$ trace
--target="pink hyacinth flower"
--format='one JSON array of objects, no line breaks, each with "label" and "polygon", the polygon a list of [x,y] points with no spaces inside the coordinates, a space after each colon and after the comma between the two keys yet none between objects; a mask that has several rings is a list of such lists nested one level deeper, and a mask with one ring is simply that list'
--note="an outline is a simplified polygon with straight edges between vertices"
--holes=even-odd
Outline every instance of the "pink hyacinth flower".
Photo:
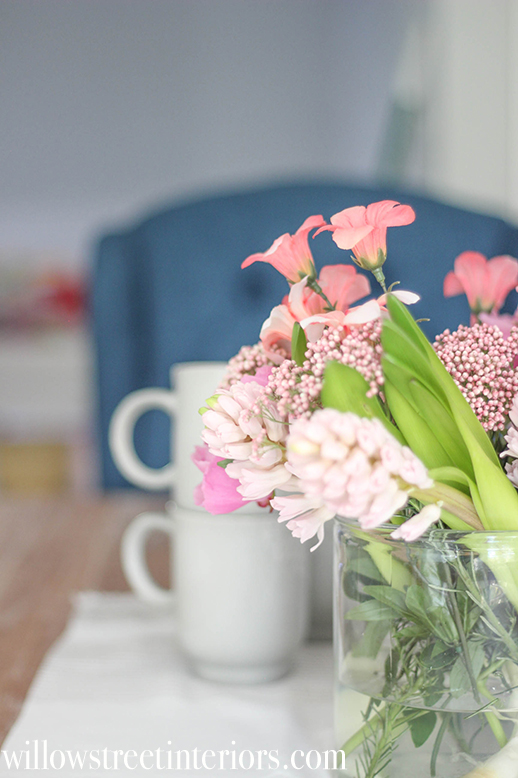
[{"label": "pink hyacinth flower", "polygon": [[352,250],[355,260],[360,267],[371,271],[379,267],[385,262],[387,250],[386,245],[386,233],[388,227],[397,226],[405,226],[412,223],[415,219],[415,212],[410,206],[401,204],[395,201],[387,200],[370,204],[368,207],[358,206],[348,208],[336,214],[331,217],[331,224],[320,228],[315,235],[324,230],[330,230],[334,241],[340,249]]},{"label": "pink hyacinth flower", "polygon": [[319,214],[307,218],[294,235],[284,234],[278,238],[266,252],[252,254],[243,261],[241,267],[245,268],[257,261],[269,263],[283,275],[287,278],[288,282],[292,284],[307,276],[315,278],[316,274],[313,258],[308,243],[308,236],[310,231],[325,224],[323,217]]},{"label": "pink hyacinth flower", "polygon": [[197,446],[191,459],[203,474],[203,481],[195,488],[194,497],[195,504],[200,506],[213,515],[233,512],[248,502],[237,490],[239,482],[228,475],[225,468],[219,466],[218,462],[223,460],[210,453],[207,446]]},{"label": "pink hyacinth flower", "polygon": [[441,507],[437,504],[429,504],[423,508],[420,512],[399,526],[395,531],[391,533],[391,537],[395,539],[400,539],[406,542],[413,542],[424,534],[432,524],[436,523],[440,519],[441,513]]},{"label": "pink hyacinth flower", "polygon": [[479,252],[467,251],[460,254],[454,262],[454,271],[450,271],[445,277],[443,290],[445,297],[455,296],[463,293],[467,296],[471,311],[477,316],[480,312],[491,313],[498,313],[510,291],[518,284],[518,260],[507,255],[494,257],[489,260]]}]

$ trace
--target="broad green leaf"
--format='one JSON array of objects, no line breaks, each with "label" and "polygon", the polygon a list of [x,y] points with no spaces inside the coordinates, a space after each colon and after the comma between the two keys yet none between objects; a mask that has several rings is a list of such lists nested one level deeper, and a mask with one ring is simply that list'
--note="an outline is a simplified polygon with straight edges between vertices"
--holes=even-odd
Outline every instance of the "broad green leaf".
[{"label": "broad green leaf", "polygon": [[393,363],[407,370],[430,390],[432,394],[444,403],[447,403],[447,397],[439,378],[431,366],[429,361],[419,348],[415,347],[414,341],[405,334],[395,323],[389,319],[384,321],[382,330],[381,341],[384,353]]},{"label": "broad green leaf", "polygon": [[323,386],[321,396],[323,406],[334,408],[342,412],[351,412],[361,417],[372,418],[378,418],[391,433],[395,437],[401,442],[402,437],[398,430],[391,423],[383,411],[378,397],[367,397],[369,386],[361,374],[353,368],[334,361],[327,363],[325,370]]},{"label": "broad green leaf", "polygon": [[475,479],[485,519],[485,529],[498,530],[518,530],[518,494],[497,460],[496,465],[485,453],[477,443],[470,429],[463,419],[459,419],[458,422],[461,433],[469,449],[475,475]]},{"label": "broad green leaf", "polygon": [[408,589],[406,593],[405,603],[408,610],[415,616],[422,620],[428,621],[427,613],[430,607],[430,602],[423,587],[413,583]]},{"label": "broad green leaf", "polygon": [[427,357],[436,379],[439,381],[447,397],[451,413],[457,423],[461,418],[470,430],[476,441],[486,454],[495,464],[499,464],[498,458],[486,433],[466,400],[430,344],[405,306],[393,295],[388,295],[387,306],[393,322],[399,326],[418,349]]},{"label": "broad green leaf", "polygon": [[393,620],[395,616],[394,610],[374,599],[370,599],[351,609],[345,614],[345,618],[349,620],[374,621]]},{"label": "broad green leaf", "polygon": [[436,468],[444,466],[454,466],[454,462],[448,455],[422,417],[388,379],[387,373],[385,373],[384,393],[393,418],[401,431],[408,445],[416,455],[428,468]]},{"label": "broad green leaf", "polygon": [[420,328],[407,308],[395,295],[389,294],[387,298],[387,306],[392,321],[399,326],[402,331],[411,339],[415,346],[428,358],[428,350],[429,344],[428,340]]},{"label": "broad green leaf", "polygon": [[364,631],[361,640],[353,647],[352,654],[355,657],[365,657],[375,659],[378,654],[384,639],[391,627],[391,620],[376,620],[368,623]]},{"label": "broad green leaf", "polygon": [[429,629],[421,624],[414,624],[398,629],[397,636],[398,634],[398,638],[403,637],[426,637],[429,633]]},{"label": "broad green leaf", "polygon": [[401,561],[394,556],[392,548],[387,544],[375,541],[369,541],[365,547],[365,549],[370,556],[383,577],[390,586],[394,589],[403,592],[407,587],[413,583],[414,579],[407,566]]},{"label": "broad green leaf", "polygon": [[[463,654],[460,654],[454,664],[450,674],[450,692],[455,697],[459,697],[473,689],[467,667],[466,658]],[[484,665],[485,656],[484,651],[480,643],[472,641],[468,643],[469,660],[471,664],[472,672],[475,681],[480,674]]]},{"label": "broad green leaf", "polygon": [[437,721],[437,717],[436,713],[432,711],[429,711],[412,720],[409,725],[412,740],[416,748],[421,746],[426,742],[433,732]]},{"label": "broad green leaf", "polygon": [[347,570],[355,572],[357,574],[374,581],[384,582],[384,578],[376,566],[371,557],[367,554],[363,554],[363,555],[347,561]]},{"label": "broad green leaf", "polygon": [[451,414],[426,388],[416,381],[411,381],[409,389],[420,413],[426,421],[431,430],[433,430],[439,442],[455,465],[473,478],[473,469],[468,450]]},{"label": "broad green leaf", "polygon": [[474,481],[464,472],[457,468],[444,467],[440,468],[429,470],[429,476],[434,480],[450,486],[460,491],[469,492],[478,515],[484,526],[486,526],[486,518],[478,489]]},{"label": "broad green leaf", "polygon": [[405,615],[409,614],[405,602],[405,595],[401,592],[389,586],[375,585],[364,586],[364,592],[377,600],[381,603],[391,608],[400,614]]},{"label": "broad green leaf", "polygon": [[305,354],[307,350],[307,341],[305,333],[299,322],[295,322],[292,329],[291,350],[292,358],[298,366],[302,366],[305,360]]}]

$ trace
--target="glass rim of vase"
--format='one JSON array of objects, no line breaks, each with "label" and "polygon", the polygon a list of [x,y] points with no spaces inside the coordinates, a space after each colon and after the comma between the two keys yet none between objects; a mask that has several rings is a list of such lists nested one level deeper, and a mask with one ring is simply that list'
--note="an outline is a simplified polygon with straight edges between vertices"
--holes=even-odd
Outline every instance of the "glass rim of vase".
[{"label": "glass rim of vase", "polygon": [[385,523],[374,528],[368,529],[362,528],[357,519],[342,516],[335,514],[334,521],[348,530],[354,530],[395,545],[406,546],[429,546],[431,541],[439,541],[443,543],[455,545],[462,542],[465,538],[475,536],[482,541],[499,544],[511,539],[518,541],[518,530],[491,530],[487,529],[479,530],[474,529],[464,530],[457,530],[449,528],[432,527],[420,537],[412,541],[391,537],[391,533],[400,525]]}]

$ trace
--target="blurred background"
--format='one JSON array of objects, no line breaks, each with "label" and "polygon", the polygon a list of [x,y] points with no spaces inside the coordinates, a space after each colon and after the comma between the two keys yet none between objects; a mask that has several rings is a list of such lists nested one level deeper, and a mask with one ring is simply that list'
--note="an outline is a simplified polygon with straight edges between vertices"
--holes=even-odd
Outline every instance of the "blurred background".
[{"label": "blurred background", "polygon": [[99,467],[94,430],[96,395],[88,320],[88,296],[94,247],[102,235],[139,221],[154,210],[204,195],[273,183],[336,180],[364,184],[389,184],[518,222],[518,53],[518,0],[52,0],[0,0],[0,492],[83,492],[97,488]]}]

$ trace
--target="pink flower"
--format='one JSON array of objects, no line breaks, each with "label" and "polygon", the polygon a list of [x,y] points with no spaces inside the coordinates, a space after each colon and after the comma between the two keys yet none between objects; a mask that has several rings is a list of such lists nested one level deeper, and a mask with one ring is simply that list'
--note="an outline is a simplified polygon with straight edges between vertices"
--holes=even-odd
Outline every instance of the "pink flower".
[{"label": "pink flower", "polygon": [[[349,309],[349,305],[370,292],[370,284],[367,278],[357,273],[355,267],[342,265],[324,267],[317,282],[331,303],[336,306],[336,310],[329,311],[329,307],[323,297],[307,287],[307,277],[292,285],[289,295],[284,303],[273,308],[269,317],[262,326],[260,337],[265,353],[269,359],[277,365],[281,364],[284,358],[291,356],[291,340],[293,325],[298,321],[304,328],[314,323],[312,318],[316,315],[323,318],[323,324],[313,332],[306,333],[310,341],[318,338],[326,324],[330,325],[347,324],[346,313]],[[351,311],[351,323],[358,323],[358,315],[363,322],[379,316],[379,310],[373,315],[371,301]],[[363,315],[360,309],[370,306]],[[315,321],[320,324],[321,318]]]},{"label": "pink flower", "polygon": [[479,314],[479,318],[482,323],[490,326],[494,326],[499,328],[503,335],[505,340],[510,337],[512,328],[518,326],[518,316],[516,311],[514,314],[508,314],[486,313],[483,312]]},{"label": "pink flower", "polygon": [[241,267],[245,268],[257,261],[265,262],[270,264],[288,279],[288,283],[293,284],[307,276],[315,278],[316,274],[313,258],[308,243],[308,236],[310,231],[325,224],[322,215],[308,217],[294,235],[284,234],[278,238],[266,252],[253,254],[244,260]]},{"label": "pink flower", "polygon": [[395,531],[391,533],[391,537],[395,539],[401,539],[407,542],[413,542],[424,534],[432,524],[436,523],[440,518],[441,512],[441,508],[439,504],[428,504],[421,511],[399,526]]},{"label": "pink flower", "polygon": [[287,521],[287,527],[295,538],[299,538],[302,543],[313,537],[317,537],[318,543],[309,550],[313,551],[319,547],[324,537],[324,523],[334,517],[334,512],[325,507],[321,500],[307,497],[303,494],[297,494],[275,497],[272,501],[272,507],[280,512],[279,522]]},{"label": "pink flower", "polygon": [[[378,419],[361,418],[352,413],[341,413],[333,409],[317,410],[309,419],[300,418],[292,423],[287,443],[288,467],[300,481],[300,488],[307,499],[324,508],[331,513],[358,519],[362,529],[374,529],[387,521],[407,503],[413,485],[423,490],[433,485],[425,467],[409,448],[401,445]],[[318,525],[316,517],[308,513],[308,506],[303,501],[299,507],[293,499],[280,498],[272,504],[280,509],[280,520],[288,520],[301,538],[309,537]]]},{"label": "pink flower", "polygon": [[244,384],[254,382],[262,386],[266,386],[273,368],[271,365],[265,365],[258,368],[253,376],[249,375],[243,375],[240,381]]},{"label": "pink flower", "polygon": [[387,250],[386,245],[386,233],[388,227],[408,225],[415,220],[415,213],[409,205],[402,205],[395,201],[385,200],[366,206],[357,206],[345,209],[331,217],[331,224],[320,228],[316,234],[323,230],[330,230],[333,234],[333,239],[339,248],[347,250],[352,249],[355,262],[361,267],[368,270],[373,270],[379,267],[385,262]]},{"label": "pink flower", "polygon": [[461,326],[454,332],[446,330],[434,340],[434,349],[487,432],[505,429],[508,414],[515,396],[518,392],[518,371],[514,368],[518,347],[518,329],[514,328],[509,337],[505,340],[500,329],[483,324],[475,324],[471,327]]},{"label": "pink flower", "polygon": [[197,446],[191,459],[203,474],[203,480],[196,488],[194,494],[195,504],[201,506],[211,514],[222,514],[231,512],[238,509],[247,502],[237,490],[239,484],[227,474],[225,468],[219,466],[218,462],[223,461],[209,452],[207,446]]},{"label": "pink flower", "polygon": [[472,312],[477,316],[480,312],[493,313],[498,313],[509,293],[518,284],[518,261],[512,257],[506,255],[494,257],[488,261],[485,256],[477,252],[467,251],[460,254],[454,262],[454,271],[450,271],[446,276],[444,282],[444,297],[456,296],[465,292]]}]

